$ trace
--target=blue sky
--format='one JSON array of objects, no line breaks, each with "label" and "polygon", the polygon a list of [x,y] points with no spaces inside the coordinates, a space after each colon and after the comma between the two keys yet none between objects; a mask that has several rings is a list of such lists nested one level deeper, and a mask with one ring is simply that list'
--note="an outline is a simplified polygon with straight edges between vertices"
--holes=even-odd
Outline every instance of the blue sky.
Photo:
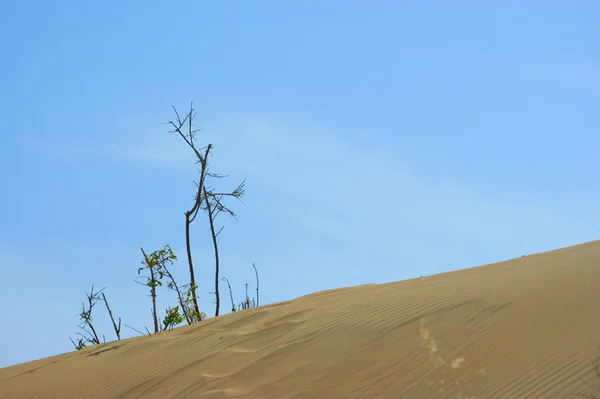
[{"label": "blue sky", "polygon": [[[213,170],[231,175],[217,187],[231,188],[247,177],[245,203],[233,203],[240,221],[220,218],[222,273],[231,280],[238,301],[242,299],[246,280],[254,289],[253,261],[261,273],[261,302],[272,303],[331,288],[393,281],[484,264],[598,239],[600,118],[600,54],[598,46],[600,7],[596,1],[289,1],[171,2],[4,1],[0,18],[1,133],[0,166],[4,194],[0,198],[0,307],[4,309],[0,340],[0,367],[73,350],[68,338],[78,332],[76,313],[92,283],[106,289],[114,313],[136,329],[152,325],[147,290],[134,282],[142,246],[149,252],[168,243],[184,258],[184,211],[190,207],[196,174],[191,152],[163,123],[173,118],[172,104],[184,111],[194,100],[201,143],[214,143]],[[204,220],[193,228],[193,237],[202,309],[213,314],[210,235]],[[97,308],[97,328],[114,340],[103,308]],[[160,294],[161,308],[174,302],[169,294]],[[184,281],[185,261],[172,268]],[[137,334],[124,328],[124,337]]]}]

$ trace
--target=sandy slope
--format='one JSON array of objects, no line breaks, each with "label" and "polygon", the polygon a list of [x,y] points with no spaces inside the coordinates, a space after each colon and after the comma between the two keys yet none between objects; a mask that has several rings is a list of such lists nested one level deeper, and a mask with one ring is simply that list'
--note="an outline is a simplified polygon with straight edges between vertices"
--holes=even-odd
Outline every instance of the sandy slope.
[{"label": "sandy slope", "polygon": [[0,398],[158,398],[181,397],[206,398],[443,398],[494,398],[507,399],[600,397],[600,379],[593,368],[600,351],[600,240],[576,246],[476,268],[382,285],[369,285],[317,293],[293,301],[266,306],[214,319],[157,336],[138,338],[96,346],[80,351],[0,369]]}]

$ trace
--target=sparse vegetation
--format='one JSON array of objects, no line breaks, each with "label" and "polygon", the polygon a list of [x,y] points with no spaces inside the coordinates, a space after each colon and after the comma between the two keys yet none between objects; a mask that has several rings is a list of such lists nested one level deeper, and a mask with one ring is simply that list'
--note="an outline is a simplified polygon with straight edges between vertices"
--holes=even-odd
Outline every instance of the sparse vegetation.
[{"label": "sparse vegetation", "polygon": [[[197,147],[196,135],[201,129],[195,129],[193,121],[196,115],[192,102],[188,113],[182,118],[174,106],[176,119],[167,123],[174,129],[169,132],[178,134],[193,152],[199,165],[193,204],[185,213],[185,247],[190,282],[180,286],[169,269],[178,258],[169,245],[148,254],[141,248],[143,257],[142,266],[137,269],[138,277],[137,282],[150,288],[151,314],[154,334],[171,329],[185,321],[190,324],[206,319],[206,314],[200,310],[198,303],[198,284],[196,280],[195,266],[192,254],[191,235],[191,227],[201,209],[207,216],[208,225],[210,229],[214,256],[214,290],[215,316],[219,316],[221,302],[219,284],[223,280],[227,281],[232,305],[232,311],[258,306],[259,300],[258,270],[253,262],[256,278],[256,298],[250,298],[248,294],[248,284],[246,284],[246,299],[236,307],[234,303],[232,289],[228,279],[220,276],[221,271],[218,238],[224,227],[217,228],[215,222],[219,214],[224,213],[237,219],[234,211],[226,205],[225,198],[230,197],[240,200],[245,192],[245,179],[232,192],[217,192],[210,184],[211,179],[224,179],[226,175],[210,172],[209,157],[214,146],[210,143],[204,147]],[[101,299],[105,304],[118,340],[121,340],[121,318],[116,323],[103,290],[95,292],[93,287],[87,295],[87,304],[82,302],[82,309],[79,315],[81,322],[79,326],[83,332],[78,332],[79,340],[70,340],[78,350],[101,342],[100,338],[93,323],[92,314],[93,307]],[[168,289],[177,295],[177,305],[166,307],[164,319],[160,320],[157,302],[158,288],[162,286],[165,280]],[[142,335],[145,333],[133,327],[123,324]],[[152,334],[146,327],[146,333]],[[102,342],[107,340],[102,335]]]},{"label": "sparse vegetation", "polygon": [[254,269],[256,278],[256,298],[250,298],[248,294],[248,283],[245,284],[245,291],[246,295],[244,301],[242,302],[236,307],[232,289],[229,281],[225,276],[221,279],[227,283],[230,295],[231,305],[231,311],[235,312],[239,310],[243,310],[259,306],[259,278],[258,271],[254,263],[252,265]]},{"label": "sparse vegetation", "polygon": [[[121,329],[121,318],[119,318],[118,326],[115,321],[104,292],[104,288],[94,293],[94,286],[92,285],[89,295],[86,292],[87,308],[85,302],[82,302],[82,307],[79,315],[80,321],[79,328],[84,332],[79,332],[75,333],[80,337],[75,341],[70,337],[69,337],[74,346],[79,350],[88,346],[101,343],[99,336],[93,323],[92,311],[97,302],[101,300],[105,303],[108,313],[110,317],[118,340],[121,339],[120,333]],[[104,335],[102,342],[106,341]],[[102,298],[99,297],[101,293]]]}]

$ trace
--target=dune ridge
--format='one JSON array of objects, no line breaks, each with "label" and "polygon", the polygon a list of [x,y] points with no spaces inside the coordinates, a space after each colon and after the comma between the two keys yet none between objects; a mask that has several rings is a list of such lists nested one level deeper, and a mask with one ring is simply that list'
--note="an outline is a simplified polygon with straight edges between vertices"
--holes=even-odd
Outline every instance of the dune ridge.
[{"label": "dune ridge", "polygon": [[392,283],[344,288],[311,294],[294,300],[260,307],[211,319],[155,336],[140,337],[93,346],[82,350],[0,369],[0,398],[254,398],[455,398],[459,399],[600,398],[600,378],[595,368],[600,355],[600,240],[484,266]]}]

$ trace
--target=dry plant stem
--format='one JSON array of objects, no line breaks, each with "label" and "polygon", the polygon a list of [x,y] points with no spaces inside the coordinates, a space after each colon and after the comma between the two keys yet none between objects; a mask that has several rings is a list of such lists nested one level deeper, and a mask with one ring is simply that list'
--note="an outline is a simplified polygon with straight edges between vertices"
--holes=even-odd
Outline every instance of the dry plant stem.
[{"label": "dry plant stem", "polygon": [[150,286],[151,290],[152,308],[152,314],[155,334],[159,332],[159,328],[158,321],[156,303],[156,285],[155,272],[154,268],[151,264],[150,260],[145,252],[143,248],[141,248],[143,255],[147,265],[150,266],[149,268],[151,276]]},{"label": "dry plant stem", "polygon": [[121,328],[121,319],[119,316],[119,322],[118,327],[115,321],[112,312],[109,306],[108,302],[104,293],[102,293],[103,300],[106,306],[113,325],[118,340],[121,340],[120,332]]},{"label": "dry plant stem", "polygon": [[[123,325],[135,331],[141,335],[145,335],[146,334],[141,331],[137,329],[126,324]],[[147,328],[146,329],[147,331]],[[149,334],[150,336],[150,333]]]},{"label": "dry plant stem", "polygon": [[253,264],[252,264],[255,271],[256,279],[256,306],[259,306],[259,277],[257,269],[253,261]]},{"label": "dry plant stem", "polygon": [[99,338],[93,325],[91,321],[92,320],[87,319],[85,322],[91,331],[93,336],[93,338],[91,341],[91,343],[95,344],[99,344],[100,342]]},{"label": "dry plant stem", "polygon": [[234,312],[236,311],[235,304],[232,292],[232,289],[229,280],[225,277],[223,277],[222,280],[225,280],[228,286],[232,308],[232,312]]},{"label": "dry plant stem", "polygon": [[105,289],[103,289],[98,292],[94,293],[94,287],[93,284],[89,294],[86,293],[89,309],[86,309],[84,302],[82,302],[82,309],[79,315],[81,322],[79,327],[85,334],[78,332],[77,335],[81,336],[77,344],[70,338],[71,341],[78,350],[85,348],[87,343],[94,345],[101,342],[92,322],[92,312],[94,306],[99,299],[99,295]]},{"label": "dry plant stem", "polygon": [[89,310],[87,312],[83,303],[82,304],[82,310],[81,315],[84,320],[84,322],[89,328],[93,334],[93,338],[92,342],[97,344],[101,343],[95,329],[92,323],[92,318],[91,316],[93,307],[98,299],[96,294],[94,294],[93,289],[94,289],[93,284],[91,289],[90,294],[86,294],[88,301]]},{"label": "dry plant stem", "polygon": [[217,234],[214,227],[214,219],[213,208],[211,202],[209,198],[209,194],[206,188],[203,188],[204,192],[204,198],[208,215],[210,227],[214,250],[215,262],[215,317],[219,315],[220,305],[219,280],[219,255],[217,238]]}]

